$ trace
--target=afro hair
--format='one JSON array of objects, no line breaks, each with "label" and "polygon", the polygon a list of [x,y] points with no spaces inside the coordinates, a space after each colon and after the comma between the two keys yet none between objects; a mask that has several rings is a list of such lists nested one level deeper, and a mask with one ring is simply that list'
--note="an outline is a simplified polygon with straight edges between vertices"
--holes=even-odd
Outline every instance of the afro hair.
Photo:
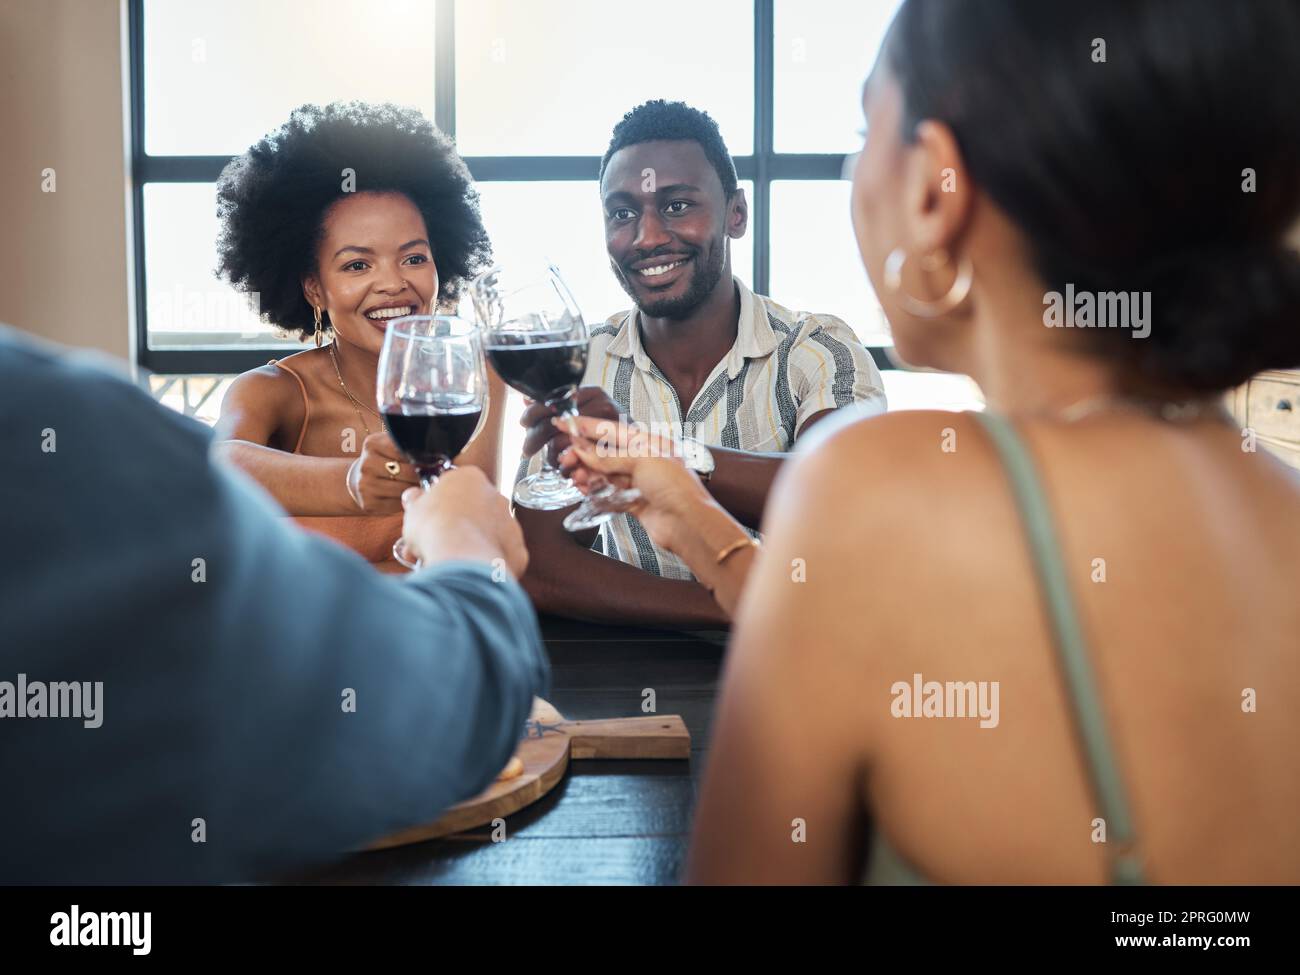
[{"label": "afro hair", "polygon": [[345,195],[346,170],[355,176],[354,192],[398,192],[410,199],[424,217],[440,282],[439,301],[455,301],[463,284],[491,261],[491,246],[480,216],[478,197],[468,169],[450,141],[416,110],[386,104],[338,103],[322,107],[307,104],[293,111],[286,123],[225,166],[217,185],[217,207],[221,225],[217,273],[242,292],[260,295],[260,314],[266,322],[306,339],[314,329],[312,309],[302,292],[302,278],[316,270],[316,253],[328,208]]}]

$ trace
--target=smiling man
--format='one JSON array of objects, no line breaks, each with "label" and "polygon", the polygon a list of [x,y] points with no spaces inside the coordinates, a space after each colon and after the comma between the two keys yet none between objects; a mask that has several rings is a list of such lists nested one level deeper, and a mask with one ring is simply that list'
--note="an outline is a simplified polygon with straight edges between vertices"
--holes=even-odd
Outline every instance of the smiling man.
[{"label": "smiling man", "polygon": [[[744,236],[749,207],[717,125],[707,114],[682,103],[657,100],[635,107],[616,127],[602,162],[600,188],[610,268],[635,305],[593,330],[588,366],[578,400],[581,414],[653,423],[682,433],[685,458],[720,504],[753,530],[759,525],[768,491],[786,453],[807,429],[840,407],[862,401],[883,412],[885,399],[880,376],[869,354],[844,322],[833,316],[792,311],[748,288],[732,274],[730,240]],[[566,512],[520,509],[515,509],[534,557],[523,582],[540,610],[597,620],[706,628],[726,625],[726,615],[680,560],[654,544],[635,517],[618,514],[595,534],[570,534],[560,525]],[[568,438],[556,433],[544,405],[532,405],[524,414],[530,470],[540,467],[539,450],[553,437],[561,448]]]}]

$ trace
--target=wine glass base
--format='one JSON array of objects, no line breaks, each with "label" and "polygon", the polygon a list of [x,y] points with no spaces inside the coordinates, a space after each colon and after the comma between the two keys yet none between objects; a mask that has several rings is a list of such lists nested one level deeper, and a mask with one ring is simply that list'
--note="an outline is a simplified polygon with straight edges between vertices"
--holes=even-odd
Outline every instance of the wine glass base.
[{"label": "wine glass base", "polygon": [[412,561],[407,554],[404,542],[404,539],[399,538],[392,547],[392,554],[394,559],[400,564],[411,570],[417,570],[422,568],[422,562],[418,559]]},{"label": "wine glass base", "polygon": [[641,492],[634,488],[619,490],[610,485],[604,491],[590,496],[577,508],[564,519],[563,527],[570,532],[579,532],[598,527],[610,519],[616,514],[629,511],[642,497]]},{"label": "wine glass base", "polygon": [[523,507],[536,510],[556,510],[569,507],[582,501],[584,496],[573,483],[562,477],[547,477],[544,473],[524,479],[518,483],[513,494],[514,502]]},{"label": "wine glass base", "polygon": [[581,532],[597,528],[613,518],[614,512],[602,512],[591,510],[589,506],[584,505],[567,515],[563,522],[563,527],[570,532]]}]

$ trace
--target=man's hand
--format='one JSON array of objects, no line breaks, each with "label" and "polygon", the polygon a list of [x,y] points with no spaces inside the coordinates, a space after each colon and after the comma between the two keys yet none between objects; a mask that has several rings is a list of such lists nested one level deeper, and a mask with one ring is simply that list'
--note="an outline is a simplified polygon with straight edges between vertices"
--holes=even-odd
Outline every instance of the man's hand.
[{"label": "man's hand", "polygon": [[[347,471],[347,490],[360,510],[369,515],[391,514],[401,510],[401,498],[404,491],[419,481],[415,470],[386,432],[380,431],[365,437],[360,455]],[[396,463],[398,473],[392,474],[387,466],[391,463]]]},{"label": "man's hand", "polygon": [[426,565],[460,558],[494,564],[498,558],[516,579],[522,576],[529,562],[521,528],[510,515],[508,502],[477,467],[464,467],[445,472],[427,492],[411,487],[401,498],[406,510],[403,533],[408,549]]},{"label": "man's hand", "polygon": [[[528,401],[528,405],[519,422],[529,430],[523,445],[523,455],[531,457],[544,446],[554,441],[551,446],[552,456],[556,456],[569,445],[570,439],[567,434],[557,429],[550,421],[556,415],[555,411],[543,403]],[[576,391],[575,402],[580,415],[617,421],[621,414],[620,407],[598,386],[582,386]]]}]

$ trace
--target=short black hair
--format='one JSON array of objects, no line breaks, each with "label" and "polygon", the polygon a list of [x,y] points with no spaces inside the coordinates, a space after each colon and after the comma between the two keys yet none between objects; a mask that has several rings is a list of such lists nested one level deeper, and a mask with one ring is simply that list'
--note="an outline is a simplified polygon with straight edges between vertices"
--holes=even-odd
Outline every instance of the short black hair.
[{"label": "short black hair", "polygon": [[286,123],[228,164],[217,183],[218,214],[221,221],[217,273],[242,291],[259,294],[263,320],[306,339],[314,328],[312,308],[302,293],[302,277],[317,270],[316,252],[328,208],[344,196],[345,169],[355,174],[354,192],[398,192],[410,199],[424,217],[439,278],[439,301],[455,300],[463,284],[491,260],[490,242],[480,216],[478,197],[468,170],[451,141],[415,109],[353,102],[295,108]]},{"label": "short black hair", "polygon": [[1093,352],[1114,361],[1128,387],[1146,392],[1209,393],[1237,385],[1260,370],[1300,365],[1300,257],[1284,238],[1300,212],[1300,4],[1287,0],[1223,3],[1216,0],[1091,0],[1086,4],[1028,0],[905,0],[886,38],[883,57],[902,91],[904,140],[912,141],[919,121],[932,118],[950,125],[973,179],[1025,234],[1039,275],[1050,290],[1150,292],[1150,333],[1136,341],[1125,330],[1085,328]]},{"label": "short black hair", "polygon": [[658,99],[645,102],[628,112],[614,128],[610,144],[601,160],[599,176],[602,180],[612,154],[626,147],[651,141],[670,140],[693,141],[700,145],[705,155],[717,173],[726,198],[730,199],[737,189],[738,183],[734,163],[722,137],[717,124],[707,113],[680,102],[671,102]]}]

